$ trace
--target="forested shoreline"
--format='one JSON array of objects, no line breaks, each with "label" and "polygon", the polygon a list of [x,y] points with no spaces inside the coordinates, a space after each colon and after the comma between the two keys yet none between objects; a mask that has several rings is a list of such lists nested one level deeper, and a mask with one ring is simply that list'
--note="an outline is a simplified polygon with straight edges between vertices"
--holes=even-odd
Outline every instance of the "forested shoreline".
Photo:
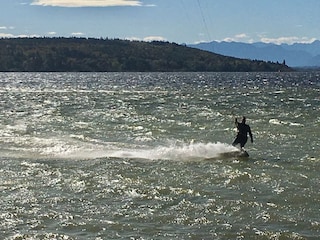
[{"label": "forested shoreline", "polygon": [[0,39],[0,71],[5,72],[179,72],[254,72],[252,71],[262,72],[291,71],[291,68],[283,64],[255,60],[255,61],[224,56],[192,48],[174,43],[154,41],[155,42],[146,42],[115,39],[75,38],[15,38],[7,39]]}]

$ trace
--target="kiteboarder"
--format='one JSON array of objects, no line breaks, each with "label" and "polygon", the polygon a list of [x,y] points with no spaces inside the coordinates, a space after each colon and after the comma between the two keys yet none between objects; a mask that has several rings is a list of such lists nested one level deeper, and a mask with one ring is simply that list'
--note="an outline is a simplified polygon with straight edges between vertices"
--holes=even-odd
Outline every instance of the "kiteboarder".
[{"label": "kiteboarder", "polygon": [[241,124],[240,121],[239,123],[236,117],[235,120],[235,124],[237,128],[238,132],[236,138],[232,144],[234,146],[240,144],[240,149],[243,150],[243,148],[245,145],[248,139],[248,133],[251,139],[251,143],[253,143],[253,137],[250,126],[246,124],[246,118],[244,117],[243,116]]}]

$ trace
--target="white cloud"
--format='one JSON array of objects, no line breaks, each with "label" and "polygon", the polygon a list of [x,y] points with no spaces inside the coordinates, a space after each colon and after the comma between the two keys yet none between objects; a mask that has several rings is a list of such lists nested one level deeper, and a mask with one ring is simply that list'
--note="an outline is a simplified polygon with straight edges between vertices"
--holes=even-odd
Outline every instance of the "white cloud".
[{"label": "white cloud", "polygon": [[142,6],[142,2],[139,0],[87,0],[32,0],[34,1],[30,4],[33,5],[45,6],[64,7],[102,7],[121,6]]},{"label": "white cloud", "polygon": [[6,26],[0,26],[0,30],[11,30],[15,28],[11,26],[8,27]]},{"label": "white cloud", "polygon": [[235,42],[236,41],[235,38],[228,37],[226,38],[225,38],[221,41],[230,42]]},{"label": "white cloud", "polygon": [[271,38],[267,37],[265,33],[258,34],[258,38],[252,38],[243,32],[232,37],[228,37],[222,40],[222,41],[229,42],[244,42],[249,43],[258,42],[271,43],[279,45],[281,44],[285,44],[304,43],[310,43],[314,42],[317,38],[299,37],[292,36],[290,37],[285,37]]},{"label": "white cloud", "polygon": [[134,41],[144,41],[148,42],[155,41],[167,41],[167,39],[161,36],[149,36],[147,37],[142,38],[134,37],[130,37],[126,38],[127,40]]},{"label": "white cloud", "polygon": [[167,39],[161,36],[149,36],[147,37],[146,37],[142,40],[145,41],[167,41]]},{"label": "white cloud", "polygon": [[290,37],[286,37],[272,38],[263,37],[259,40],[262,42],[267,43],[273,43],[278,45],[286,43],[286,44],[303,43],[311,43],[315,41],[317,39],[315,38],[299,37],[295,37],[294,36]]},{"label": "white cloud", "polygon": [[53,31],[51,32],[46,33],[49,35],[56,35],[57,33]]},{"label": "white cloud", "polygon": [[127,39],[125,40],[134,41],[142,41],[142,39],[135,37],[129,37],[124,39]]},{"label": "white cloud", "polygon": [[0,38],[26,38],[41,37],[38,35],[34,35],[36,34],[31,35],[19,34],[21,35],[16,35],[8,33],[0,33]]},{"label": "white cloud", "polygon": [[253,39],[245,33],[239,33],[241,34],[236,34],[236,35],[232,37],[228,37],[222,40],[222,41],[229,42],[247,42],[252,43],[253,41]]},{"label": "white cloud", "polygon": [[81,32],[74,32],[70,34],[73,36],[82,36],[85,34]]},{"label": "white cloud", "polygon": [[0,38],[11,38],[16,37],[12,34],[4,33],[0,33]]},{"label": "white cloud", "polygon": [[235,38],[240,39],[244,39],[248,38],[247,34],[243,33],[235,35]]}]

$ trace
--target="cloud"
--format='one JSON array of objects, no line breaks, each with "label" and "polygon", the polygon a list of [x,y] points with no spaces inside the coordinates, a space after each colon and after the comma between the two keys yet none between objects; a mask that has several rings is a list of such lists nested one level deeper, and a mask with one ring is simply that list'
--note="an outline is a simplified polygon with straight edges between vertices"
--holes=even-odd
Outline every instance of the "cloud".
[{"label": "cloud", "polygon": [[167,39],[161,36],[149,36],[147,37],[142,38],[134,37],[130,37],[126,38],[127,40],[134,41],[144,41],[148,42],[155,41],[167,41]]},{"label": "cloud", "polygon": [[82,36],[85,34],[81,32],[74,32],[70,34],[73,36]]},{"label": "cloud", "polygon": [[260,33],[257,38],[252,38],[243,32],[232,37],[228,37],[223,39],[222,41],[229,42],[245,42],[250,43],[257,42],[272,43],[278,45],[282,44],[286,44],[303,43],[311,43],[318,39],[315,38],[301,37],[290,36],[292,37],[284,37],[272,38],[266,37],[266,33]]},{"label": "cloud", "polygon": [[147,42],[152,41],[167,41],[167,39],[161,36],[150,36],[146,37],[142,40],[145,41],[149,41]]},{"label": "cloud", "polygon": [[19,34],[21,35],[16,35],[8,33],[1,33],[0,31],[0,38],[28,38],[41,37],[38,35],[34,35],[36,34],[31,35]]},{"label": "cloud", "polygon": [[46,33],[49,35],[56,35],[57,33],[53,31]]},{"label": "cloud", "polygon": [[13,38],[16,37],[12,34],[4,33],[0,33],[0,38]]},{"label": "cloud", "polygon": [[263,37],[259,40],[262,42],[267,43],[273,43],[278,45],[286,43],[286,44],[303,43],[311,43],[315,41],[317,39],[315,38],[301,37],[297,37],[291,36],[293,37],[287,37],[271,38]]},{"label": "cloud", "polygon": [[239,39],[248,38],[247,34],[243,33],[235,35],[236,38]]},{"label": "cloud", "polygon": [[245,33],[239,33],[241,34],[236,34],[236,35],[232,37],[228,37],[222,40],[222,41],[229,42],[253,42],[253,40]]},{"label": "cloud", "polygon": [[121,6],[142,6],[142,2],[139,0],[32,0],[34,1],[30,4],[33,5],[45,6],[64,7],[102,7]]},{"label": "cloud", "polygon": [[11,26],[8,27],[6,26],[0,26],[0,30],[11,30],[15,28]]}]

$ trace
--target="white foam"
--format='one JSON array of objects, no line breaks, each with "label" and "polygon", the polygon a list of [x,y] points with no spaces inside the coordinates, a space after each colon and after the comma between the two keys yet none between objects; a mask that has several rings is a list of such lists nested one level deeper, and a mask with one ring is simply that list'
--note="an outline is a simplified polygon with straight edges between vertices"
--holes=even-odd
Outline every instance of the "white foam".
[{"label": "white foam", "polygon": [[277,119],[270,119],[269,122],[271,124],[278,125],[285,124],[283,122]]},{"label": "white foam", "polygon": [[238,149],[228,144],[217,142],[219,143],[194,143],[177,145],[175,144],[168,146],[160,146],[152,148],[144,149],[121,149],[107,152],[108,157],[119,158],[137,159],[160,160],[168,160],[185,161],[207,159],[214,158],[218,157],[221,153],[230,152]]},{"label": "white foam", "polygon": [[304,125],[300,123],[294,122],[282,121],[278,119],[270,119],[269,122],[271,124],[278,125],[282,125],[297,126],[301,126],[303,127]]},{"label": "white foam", "polygon": [[158,143],[151,138],[146,141],[135,140],[135,143],[115,142],[106,142],[89,138],[82,135],[71,135],[67,136],[54,136],[38,137],[32,136],[18,137],[14,137],[7,139],[6,148],[12,152],[12,157],[18,157],[25,156],[37,158],[78,159],[114,158],[125,159],[143,159],[152,161],[157,160],[189,161],[194,160],[199,160],[218,157],[222,153],[236,151],[236,148],[228,144],[218,142],[216,143],[196,143],[192,142],[188,143],[183,143],[176,141],[169,141]]}]

